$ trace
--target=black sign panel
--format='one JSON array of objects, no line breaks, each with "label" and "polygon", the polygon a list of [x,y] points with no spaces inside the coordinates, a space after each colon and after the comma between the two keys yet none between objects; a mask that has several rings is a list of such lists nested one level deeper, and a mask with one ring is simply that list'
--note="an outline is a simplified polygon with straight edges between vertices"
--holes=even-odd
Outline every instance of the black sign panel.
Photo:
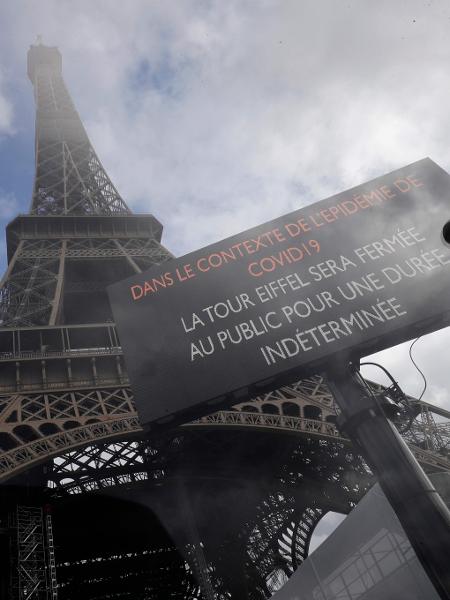
[{"label": "black sign panel", "polygon": [[338,354],[366,355],[446,325],[450,307],[450,249],[442,240],[442,230],[450,215],[450,176],[429,159],[425,159],[397,171],[132,277],[108,288],[142,424],[169,421],[172,414],[178,421],[212,411],[215,405],[236,403],[251,395],[321,369]]}]

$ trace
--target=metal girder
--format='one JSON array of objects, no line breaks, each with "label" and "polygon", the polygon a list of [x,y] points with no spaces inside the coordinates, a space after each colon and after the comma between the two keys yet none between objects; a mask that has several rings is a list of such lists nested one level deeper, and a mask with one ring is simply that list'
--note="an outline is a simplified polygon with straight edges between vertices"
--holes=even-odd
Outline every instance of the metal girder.
[{"label": "metal girder", "polygon": [[[63,215],[37,216],[28,214],[18,216],[9,223],[6,230],[7,234],[8,260],[11,260],[21,240],[43,241],[48,242],[54,240],[59,242],[64,239],[69,240],[119,240],[126,245],[142,245],[142,240],[145,240],[156,248],[160,241],[162,230],[162,224],[152,215],[115,214],[85,215]],[[172,256],[165,248],[159,246],[160,250],[165,253],[166,259]],[[132,240],[141,240],[135,244]]]},{"label": "metal girder", "polygon": [[122,438],[130,433],[140,432],[141,428],[136,416],[132,415],[127,417],[117,417],[108,421],[88,425],[68,431],[46,436],[0,455],[0,473],[4,479],[22,472],[28,469],[34,464],[46,462],[51,458],[71,449],[95,443],[99,440]]},{"label": "metal girder", "polygon": [[[197,464],[191,485],[197,487],[197,512],[201,523],[199,534],[204,543],[206,559],[215,588],[224,594],[227,590],[232,598],[268,598],[306,556],[313,531],[320,517],[330,510],[347,513],[361,497],[372,479],[362,461],[346,443],[290,435],[288,443],[275,433],[269,438],[264,434],[231,431],[222,433],[215,446],[214,441],[219,435],[213,431],[208,434],[212,444],[206,445],[207,432],[193,439],[186,432],[180,444],[180,454],[188,455]],[[167,458],[164,473],[156,485],[160,486],[184,467],[174,459]],[[257,448],[255,455],[264,468],[259,471],[255,464],[245,472],[243,463],[249,460],[248,452],[250,445]],[[204,454],[212,455],[215,468],[197,461]],[[235,473],[228,473],[226,465],[231,462],[235,468]],[[139,489],[154,485],[150,478],[147,483],[139,485]],[[214,516],[219,506],[220,519],[216,522]],[[204,482],[200,475],[205,472]]]},{"label": "metal girder", "polygon": [[[83,239],[67,240],[22,240],[17,247],[2,285],[0,293],[0,313],[1,325],[5,327],[19,327],[25,325],[36,325],[55,324],[63,306],[64,298],[65,270],[67,264],[77,260],[90,260],[97,261],[104,259],[129,261],[131,272],[138,272],[154,264],[168,260],[172,256],[153,238],[117,239],[101,239],[87,237]],[[103,290],[106,282],[102,282]]]},{"label": "metal girder", "polygon": [[[5,450],[0,457],[0,480],[31,466],[74,448],[92,443],[96,435],[99,442],[112,436],[141,433],[130,388],[126,387],[105,388],[101,380],[98,388],[91,388],[23,394],[0,398],[0,430],[15,447]],[[212,413],[182,427],[191,429],[214,428],[240,428],[281,432],[323,439],[346,440],[334,425],[335,412],[325,394],[323,381],[317,386],[320,378],[306,379],[304,387],[299,383],[235,406],[234,410]],[[440,470],[450,470],[450,461],[446,452],[449,441],[448,422],[440,428],[438,437],[428,430],[427,444],[435,444],[434,450],[419,446],[416,438],[411,441],[409,431],[407,437],[410,448],[423,465]],[[420,414],[413,424],[413,428],[419,430],[424,436]],[[308,417],[315,409],[319,409],[315,419]],[[293,406],[297,407],[299,416],[292,416]],[[317,390],[316,395],[310,394],[315,385]],[[320,409],[320,399],[326,397]],[[437,446],[438,440],[442,440],[443,446]],[[65,430],[66,426],[74,428],[69,431]],[[270,407],[271,412],[262,412]],[[54,429],[48,429],[49,423]]]},{"label": "metal girder", "polygon": [[324,511],[320,506],[301,506],[295,497],[279,493],[270,495],[256,508],[254,519],[246,525],[241,535],[245,539],[247,568],[261,581],[265,597],[269,597],[284,585],[290,576],[307,556],[309,543],[315,527],[323,515]]},{"label": "metal girder", "polygon": [[110,180],[99,160],[90,142],[69,95],[62,77],[56,68],[51,69],[46,65],[37,69],[34,75],[34,84],[37,109],[36,148],[36,172],[30,213],[39,215],[56,214],[81,214],[130,213],[129,209]]},{"label": "metal girder", "polygon": [[331,423],[321,420],[307,419],[300,417],[249,412],[239,411],[221,411],[211,414],[185,425],[189,427],[201,426],[220,427],[235,427],[271,429],[289,431],[296,433],[335,439],[346,439],[338,429]]},{"label": "metal girder", "polygon": [[[85,239],[67,240],[67,244],[66,255],[69,258],[102,258],[122,256],[122,251],[113,243],[117,240],[107,239],[96,239],[89,238]],[[45,246],[41,240],[29,242],[26,247],[22,249],[19,255],[20,258],[52,258],[59,257],[60,251],[58,242],[54,242],[46,245]],[[150,253],[150,249],[144,249],[143,253],[147,252]],[[145,242],[151,242],[148,240],[142,240]]]}]

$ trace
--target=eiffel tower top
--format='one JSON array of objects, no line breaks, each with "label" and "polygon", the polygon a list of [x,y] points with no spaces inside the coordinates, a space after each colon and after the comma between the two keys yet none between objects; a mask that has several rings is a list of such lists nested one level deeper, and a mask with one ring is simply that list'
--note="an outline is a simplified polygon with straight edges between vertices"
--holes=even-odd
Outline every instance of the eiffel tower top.
[{"label": "eiffel tower top", "polygon": [[33,85],[37,111],[36,120],[36,171],[30,213],[34,215],[98,215],[127,214],[131,212],[112,183],[97,156],[92,146],[64,82],[62,75],[62,58],[58,48],[43,45],[39,35],[37,43],[31,46],[28,52],[28,75]]},{"label": "eiffel tower top", "polygon": [[52,327],[111,322],[112,316],[105,288],[112,283],[170,258],[170,253],[160,244],[162,224],[151,214],[132,214],[108,177],[91,144],[63,80],[61,54],[57,48],[45,46],[39,41],[28,51],[28,74],[33,84],[37,109],[36,122],[36,171],[30,213],[16,216],[7,226],[8,269],[0,283],[0,328]]}]

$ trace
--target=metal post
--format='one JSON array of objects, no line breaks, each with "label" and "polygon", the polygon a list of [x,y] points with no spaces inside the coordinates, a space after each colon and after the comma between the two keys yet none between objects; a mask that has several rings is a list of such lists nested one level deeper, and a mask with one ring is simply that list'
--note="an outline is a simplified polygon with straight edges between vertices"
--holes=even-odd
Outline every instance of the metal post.
[{"label": "metal post", "polygon": [[56,565],[53,533],[52,520],[49,506],[45,506],[45,521],[47,558],[48,566],[47,577],[48,575],[49,600],[58,600],[56,572]]},{"label": "metal post", "polygon": [[333,366],[327,374],[328,384],[342,413],[337,423],[358,447],[377,478],[386,496],[404,529],[422,565],[441,598],[446,600],[450,599],[450,512],[394,426],[388,421],[376,399],[370,395],[359,372],[349,364],[340,363]]}]

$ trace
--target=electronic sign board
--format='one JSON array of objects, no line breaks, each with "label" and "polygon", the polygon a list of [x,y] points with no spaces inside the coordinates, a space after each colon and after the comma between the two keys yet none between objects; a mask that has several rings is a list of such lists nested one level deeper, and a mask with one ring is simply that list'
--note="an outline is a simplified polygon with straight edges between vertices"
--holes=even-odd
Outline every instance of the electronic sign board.
[{"label": "electronic sign board", "polygon": [[367,355],[447,325],[450,312],[450,247],[443,242],[443,228],[450,216],[450,176],[428,158],[174,260],[168,261],[113,285],[108,290],[141,422],[145,425],[175,423],[215,411],[215,407],[235,404],[263,391],[325,369],[337,357]]}]

